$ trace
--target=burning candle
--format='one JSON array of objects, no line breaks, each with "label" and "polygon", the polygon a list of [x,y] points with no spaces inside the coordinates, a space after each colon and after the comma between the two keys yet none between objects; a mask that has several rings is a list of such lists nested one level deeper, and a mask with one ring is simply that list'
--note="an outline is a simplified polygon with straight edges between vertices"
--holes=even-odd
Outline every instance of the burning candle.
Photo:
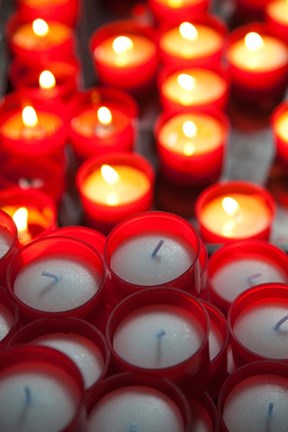
[{"label": "burning candle", "polygon": [[218,178],[221,174],[228,130],[228,121],[222,113],[215,112],[213,115],[196,111],[192,113],[184,110],[181,114],[176,114],[165,113],[160,116],[156,124],[155,133],[162,173],[167,177],[180,184],[189,184],[194,185],[198,183],[206,183]]},{"label": "burning candle", "polygon": [[[243,432],[248,430],[252,430],[256,432],[262,432],[266,430],[273,432],[286,432],[288,417],[287,413],[288,393],[288,368],[286,364],[275,362],[263,362],[254,363],[241,368],[232,374],[226,381],[220,392],[218,406],[221,413],[221,431],[225,432],[232,431]],[[251,401],[253,401],[253,409],[251,409]]]},{"label": "burning candle", "polygon": [[238,242],[222,247],[211,256],[208,265],[208,272],[210,284],[210,298],[225,314],[236,297],[248,289],[254,286],[265,283],[273,282],[288,283],[288,274],[287,267],[288,261],[287,256],[282,250],[275,246],[266,242],[260,241],[247,241]]},{"label": "burning candle", "polygon": [[110,154],[89,159],[82,164],[77,174],[76,181],[81,200],[84,208],[86,218],[89,225],[101,231],[107,232],[119,221],[132,214],[150,209],[152,200],[152,187],[154,180],[154,174],[149,162],[141,156],[137,154],[127,154],[123,152]]},{"label": "burning candle", "polygon": [[158,65],[158,56],[157,49],[152,29],[142,26],[138,26],[131,21],[118,21],[118,22],[104,25],[93,34],[91,41],[91,48],[96,71],[99,75],[100,81],[104,84],[114,86],[120,88],[134,91],[139,90],[151,85],[154,80]]},{"label": "burning candle", "polygon": [[220,243],[226,243],[235,241],[241,239],[255,239],[268,240],[275,209],[275,205],[273,197],[263,188],[255,184],[245,181],[227,181],[210,186],[203,191],[198,197],[195,204],[195,211],[200,230],[200,233],[204,241]]},{"label": "burning candle", "polygon": [[60,237],[54,236],[40,239],[28,245],[20,251],[11,264],[8,276],[10,292],[27,320],[43,317],[63,317],[68,315],[81,317],[89,315],[93,311],[93,317],[97,317],[97,311],[102,306],[102,299],[103,283],[105,276],[102,260],[98,253],[83,242],[66,237]]},{"label": "burning candle", "polygon": [[272,128],[274,141],[276,149],[276,153],[278,158],[285,167],[288,165],[288,102],[284,102],[278,106],[275,110],[272,116]]},{"label": "burning candle", "polygon": [[267,23],[271,32],[284,41],[288,42],[288,4],[287,0],[273,0],[268,3],[265,10],[265,14]]},{"label": "burning candle", "polygon": [[220,66],[224,43],[224,36],[226,32],[225,26],[219,21],[213,17],[208,16],[191,22],[185,21],[176,26],[171,24],[161,30],[160,40],[159,41],[160,57],[164,64],[182,67],[186,66],[209,67],[215,69],[219,68]]},{"label": "burning candle", "polygon": [[210,0],[149,0],[148,3],[157,21],[162,22],[172,22],[176,20],[180,22],[188,18],[192,19],[196,17],[205,15],[207,12],[210,4]]},{"label": "burning candle", "polygon": [[266,283],[248,290],[238,296],[229,309],[228,321],[232,338],[232,345],[233,355],[236,365],[239,365],[253,361],[268,359],[287,361],[288,357],[287,340],[288,336],[287,325],[288,316],[287,318],[288,303],[287,299],[288,285],[279,283]]},{"label": "burning candle", "polygon": [[[149,211],[126,219],[116,226],[107,238],[105,253],[105,260],[115,292],[111,293],[111,300],[114,305],[117,299],[122,298],[132,293],[151,286],[174,286],[198,295],[202,288],[200,280],[200,263],[199,259],[200,249],[200,241],[198,234],[190,223],[178,216],[169,213]],[[132,258],[127,260],[127,256]]]},{"label": "burning candle", "polygon": [[22,21],[28,21],[36,19],[40,16],[47,21],[55,20],[55,17],[57,17],[57,21],[64,23],[72,27],[76,24],[78,16],[79,10],[79,0],[54,0],[52,3],[48,0],[43,0],[35,2],[34,0],[19,0],[17,3],[19,15]]},{"label": "burning candle", "polygon": [[175,111],[184,110],[192,108],[207,110],[212,109],[224,109],[226,105],[227,99],[228,85],[226,80],[223,75],[207,69],[201,68],[180,69],[172,72],[165,68],[159,78],[159,87],[161,102],[165,110]]},{"label": "burning candle", "polygon": [[20,430],[24,432],[36,431],[40,424],[42,432],[61,431],[70,431],[85,430],[85,419],[83,403],[83,382],[79,371],[72,361],[61,353],[46,347],[21,346],[8,349],[1,353],[0,366],[0,394],[1,404],[0,409],[1,425],[5,431]]}]

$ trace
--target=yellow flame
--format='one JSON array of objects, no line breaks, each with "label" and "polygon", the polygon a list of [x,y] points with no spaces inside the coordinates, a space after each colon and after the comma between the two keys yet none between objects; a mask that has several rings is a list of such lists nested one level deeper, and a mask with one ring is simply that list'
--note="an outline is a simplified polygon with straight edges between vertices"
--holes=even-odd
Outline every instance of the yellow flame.
[{"label": "yellow flame", "polygon": [[197,40],[198,36],[198,32],[195,26],[192,24],[188,22],[182,22],[179,27],[179,31],[184,40],[193,41]]},{"label": "yellow flame", "polygon": [[179,74],[177,77],[177,82],[180,87],[184,90],[187,91],[191,91],[195,88],[196,84],[196,81],[194,77],[190,75],[186,74],[182,73],[184,74]]},{"label": "yellow flame", "polygon": [[19,207],[15,212],[13,216],[13,219],[16,225],[18,232],[18,233],[22,233],[26,231],[28,227],[27,223],[28,219],[28,212],[27,208],[23,207]]},{"label": "yellow flame", "polygon": [[32,106],[25,106],[22,111],[22,120],[24,125],[29,128],[32,128],[38,125],[38,119],[37,114],[35,110]]},{"label": "yellow flame", "polygon": [[174,8],[178,8],[182,6],[183,6],[183,0],[167,0],[167,3],[169,7]]},{"label": "yellow flame", "polygon": [[244,42],[246,46],[249,51],[257,51],[263,47],[264,46],[264,42],[262,38],[258,33],[254,32],[250,32],[245,36],[244,41]]},{"label": "yellow flame", "polygon": [[234,199],[230,197],[224,197],[222,200],[222,206],[226,214],[230,216],[235,216],[239,210],[239,206],[238,202]]},{"label": "yellow flame", "polygon": [[36,19],[35,19],[32,24],[32,28],[35,35],[41,37],[46,36],[49,31],[49,27],[46,21],[40,18]]},{"label": "yellow flame", "polygon": [[129,37],[125,36],[118,36],[113,40],[112,47],[116,55],[126,54],[128,51],[132,50],[134,45],[132,40]]},{"label": "yellow flame", "polygon": [[110,166],[111,165],[103,164],[100,169],[101,173],[102,176],[105,182],[110,185],[115,185],[119,181],[120,177],[115,169]]},{"label": "yellow flame", "polygon": [[52,72],[48,70],[43,70],[45,71],[42,71],[39,77],[39,84],[42,89],[51,89],[55,87],[56,83],[55,77],[54,76]]},{"label": "yellow flame", "polygon": [[112,120],[112,116],[111,112],[107,107],[103,106],[97,110],[97,116],[99,123],[100,123],[105,126],[109,126],[111,124]]},{"label": "yellow flame", "polygon": [[196,124],[192,121],[185,121],[182,126],[182,130],[185,137],[190,138],[194,138],[197,134],[197,128]]}]

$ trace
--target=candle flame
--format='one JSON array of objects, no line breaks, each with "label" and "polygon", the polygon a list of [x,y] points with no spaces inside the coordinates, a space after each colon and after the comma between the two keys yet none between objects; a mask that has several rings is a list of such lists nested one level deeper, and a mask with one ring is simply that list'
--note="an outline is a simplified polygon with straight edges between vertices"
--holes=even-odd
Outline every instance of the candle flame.
[{"label": "candle flame", "polygon": [[13,216],[13,219],[16,225],[18,232],[18,233],[22,233],[26,231],[28,227],[27,223],[28,219],[28,212],[27,208],[23,207],[19,207],[15,212]]},{"label": "candle flame", "polygon": [[179,7],[183,6],[183,0],[167,0],[167,3],[169,7],[174,8],[181,8]]},{"label": "candle flame", "polygon": [[110,185],[114,185],[117,184],[120,178],[120,177],[116,170],[109,165],[105,164],[103,165],[102,165],[100,169],[102,177],[103,177],[104,181]]},{"label": "candle flame", "polygon": [[38,125],[38,119],[37,114],[35,110],[32,106],[25,106],[22,111],[22,120],[25,127],[32,128]]},{"label": "candle flame", "polygon": [[98,120],[101,125],[108,126],[111,124],[112,120],[112,116],[111,112],[107,107],[103,106],[97,110],[97,116]]},{"label": "candle flame", "polygon": [[48,70],[43,70],[45,71],[42,71],[39,77],[39,84],[42,89],[51,89],[55,87],[56,83],[55,77],[54,76],[52,72]]},{"label": "candle flame", "polygon": [[177,82],[180,87],[184,90],[187,91],[191,91],[195,88],[196,84],[196,81],[194,77],[190,75],[183,73],[184,74],[179,74],[177,77]]},{"label": "candle flame", "polygon": [[239,206],[238,202],[234,199],[230,197],[224,197],[222,200],[222,206],[226,214],[230,216],[235,216],[239,210]]},{"label": "candle flame", "polygon": [[193,41],[197,40],[198,36],[198,32],[195,26],[192,24],[188,22],[182,22],[179,27],[179,31],[184,40]]},{"label": "candle flame", "polygon": [[49,27],[46,21],[40,18],[36,19],[35,19],[32,24],[32,28],[35,35],[41,37],[46,36],[49,31]]},{"label": "candle flame", "polygon": [[196,124],[192,121],[185,121],[182,126],[182,130],[185,137],[190,138],[194,138],[197,134],[197,128]]},{"label": "candle flame", "polygon": [[134,45],[132,40],[129,37],[125,36],[118,36],[113,40],[112,47],[116,55],[120,55],[125,54],[129,51],[132,50]]},{"label": "candle flame", "polygon": [[254,32],[250,32],[245,36],[244,41],[244,42],[246,46],[249,51],[257,51],[263,47],[264,46],[264,42],[262,38],[258,33]]}]

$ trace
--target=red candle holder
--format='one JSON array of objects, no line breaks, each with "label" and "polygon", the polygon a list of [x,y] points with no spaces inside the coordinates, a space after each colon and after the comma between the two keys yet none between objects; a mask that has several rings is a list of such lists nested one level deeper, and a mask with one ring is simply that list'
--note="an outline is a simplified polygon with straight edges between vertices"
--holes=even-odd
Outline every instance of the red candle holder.
[{"label": "red candle holder", "polygon": [[219,420],[217,410],[215,405],[211,397],[207,393],[201,392],[194,392],[187,395],[190,408],[191,412],[192,422],[192,430],[201,427],[208,432],[217,432],[219,425]]},{"label": "red candle holder", "polygon": [[[21,427],[24,432],[39,426],[39,406],[43,407],[40,421],[46,424],[41,428],[46,431],[56,429],[62,432],[75,432],[86,429],[86,420],[84,402],[84,393],[82,376],[74,363],[65,355],[53,349],[47,347],[25,346],[17,346],[2,351],[0,355],[0,388],[2,402],[1,407],[1,420],[5,430],[18,428],[19,423],[18,419],[25,407],[29,406],[29,417],[21,418]],[[22,402],[18,398],[21,391],[23,395]],[[4,393],[5,389],[9,389],[8,393]]]},{"label": "red candle holder", "polygon": [[210,363],[209,382],[206,390],[214,397],[218,397],[219,390],[228,374],[227,369],[227,351],[229,340],[229,331],[226,319],[222,312],[210,302],[201,299],[201,301],[208,314],[210,322],[210,328],[208,333],[209,349]]},{"label": "red candle holder", "polygon": [[177,184],[188,185],[206,185],[213,182],[219,178],[222,172],[225,151],[228,138],[229,126],[229,122],[226,116],[222,112],[206,113],[199,110],[193,112],[187,110],[177,114],[169,112],[165,112],[160,115],[155,126],[155,136],[160,163],[160,169],[163,175]]},{"label": "red candle holder", "polygon": [[246,240],[223,246],[213,253],[209,260],[208,266],[209,292],[212,303],[219,307],[227,315],[230,306],[237,296],[251,287],[262,283],[277,282],[288,283],[288,258],[284,251],[274,245],[264,241],[250,240]]},{"label": "red candle holder", "polygon": [[101,256],[104,254],[104,250],[106,242],[106,238],[104,234],[94,229],[88,227],[82,226],[67,226],[63,227],[57,228],[46,235],[46,237],[57,236],[71,237],[72,238],[83,241],[98,252]]},{"label": "red candle holder", "polygon": [[[112,376],[102,381],[95,391],[91,402],[88,406],[88,423],[91,424],[99,405],[109,401],[111,397],[116,399],[116,406],[118,397],[120,397],[118,402],[127,400],[126,397],[121,398],[122,393],[124,396],[137,389],[142,394],[147,395],[149,404],[149,395],[153,396],[157,399],[159,398],[163,400],[163,404],[168,405],[166,412],[166,416],[159,415],[159,420],[155,426],[157,428],[165,427],[160,419],[165,419],[170,411],[168,407],[170,406],[174,415],[171,413],[169,416],[175,425],[175,414],[182,424],[183,432],[188,432],[190,425],[190,414],[187,400],[181,391],[174,384],[167,380],[163,379],[160,380],[154,377],[144,376],[125,373]],[[139,408],[135,406],[133,413],[133,418],[142,423],[143,419],[143,415],[141,412],[141,400]],[[147,406],[146,406],[145,399],[143,400],[145,412],[151,412]],[[114,425],[113,417],[114,409],[109,414]],[[115,425],[119,423],[119,416],[115,417]],[[132,422],[127,417],[127,429]]]},{"label": "red candle holder", "polygon": [[[192,296],[182,291],[171,288],[150,288],[134,294],[125,299],[114,308],[108,319],[106,329],[106,336],[109,348],[112,354],[116,371],[121,371],[169,379],[183,387],[188,388],[192,385],[203,388],[209,369],[208,322],[208,316],[200,302]],[[180,341],[183,336],[186,340],[187,334],[178,333],[176,323],[179,318],[184,320],[188,329],[191,325],[195,332],[193,339],[197,339],[198,344],[192,347],[189,353],[184,349],[185,340]],[[171,326],[162,316],[169,313],[171,320],[175,320],[175,327]],[[127,350],[123,348],[122,341],[127,346]],[[159,330],[161,333],[162,341],[159,338]],[[175,331],[177,335],[178,344],[175,338]],[[135,355],[136,351],[143,353]],[[169,343],[169,334],[171,338]]]},{"label": "red candle holder", "polygon": [[185,68],[176,68],[166,67],[159,73],[158,86],[162,107],[167,111],[177,112],[182,111],[187,111],[187,109],[200,110],[207,112],[214,112],[218,110],[225,110],[228,102],[229,84],[228,76],[226,71],[213,71],[206,68],[195,67]]},{"label": "red candle holder", "polygon": [[274,142],[276,149],[276,154],[278,158],[282,165],[286,168],[288,165],[288,140],[287,136],[288,126],[288,102],[284,102],[278,106],[273,113],[271,119],[273,136]]},{"label": "red candle holder", "polygon": [[195,214],[199,227],[200,234],[204,242],[224,244],[242,240],[268,240],[270,235],[271,227],[275,212],[275,201],[268,191],[262,187],[251,182],[238,180],[232,181],[220,182],[210,186],[200,193],[195,203]]},{"label": "red candle holder", "polygon": [[[19,243],[22,245],[27,244],[53,229],[55,229],[57,225],[57,212],[55,204],[49,196],[37,190],[25,190],[18,188],[8,188],[0,191],[0,208],[10,216],[15,218],[17,227]],[[15,215],[16,211],[24,207],[24,213],[23,218]]]},{"label": "red candle holder", "polygon": [[[244,366],[235,371],[225,382],[220,392],[218,402],[218,411],[220,418],[220,432],[230,432],[235,426],[239,432],[252,429],[257,425],[257,429],[266,427],[273,412],[274,405],[278,396],[278,403],[285,404],[283,397],[288,384],[288,367],[285,363],[277,362],[264,361],[260,362],[255,362]],[[252,410],[248,408],[251,407],[251,396],[254,401]],[[230,411],[232,407],[234,414]],[[278,414],[281,414],[278,408]]]},{"label": "red candle holder", "polygon": [[286,0],[272,0],[267,3],[265,10],[265,17],[268,27],[273,34],[280,39],[288,43],[288,18],[287,20],[288,12],[288,6]]},{"label": "red candle holder", "polygon": [[[228,313],[228,324],[231,337],[231,346],[235,363],[238,367],[244,364],[262,360],[277,360],[288,363],[288,354],[285,350],[285,330],[286,326],[285,315],[286,310],[282,311],[288,304],[288,284],[274,283],[266,283],[249,289],[237,297],[232,304]],[[247,326],[247,322],[250,323],[249,330],[250,334],[245,336],[242,331]],[[262,321],[265,313],[266,320]],[[254,339],[255,343],[251,346]]]},{"label": "red candle holder", "polygon": [[250,21],[248,22],[262,21],[264,18],[265,7],[270,0],[236,0],[236,9],[234,14],[236,18],[242,22],[244,21],[245,22]]},{"label": "red candle holder", "polygon": [[215,16],[209,15],[205,15],[189,20],[187,26],[187,17],[183,20],[176,20],[171,22],[165,23],[160,27],[158,40],[160,59],[164,65],[179,68],[179,69],[189,67],[214,69],[219,70],[221,66],[221,62],[224,49],[224,45],[227,29],[224,23]]},{"label": "red candle holder", "polygon": [[[178,216],[166,212],[150,211],[127,218],[116,226],[107,237],[106,246],[104,256],[111,283],[110,302],[114,305],[125,297],[142,289],[146,289],[151,287],[158,288],[170,286],[187,291],[199,297],[202,288],[201,281],[202,281],[199,256],[201,247],[198,233],[189,222]],[[173,266],[168,264],[170,255],[173,255],[174,268],[170,271]],[[177,252],[168,251],[174,245]],[[123,259],[122,271],[118,264]],[[151,243],[151,254],[147,254],[149,248]],[[144,264],[148,266],[148,271],[144,270]],[[124,253],[123,246],[128,249]],[[166,244],[167,248],[160,249]],[[134,245],[135,239],[138,244]],[[141,269],[141,273],[136,273]]]},{"label": "red candle holder", "polygon": [[[86,159],[89,157],[103,155],[117,151],[121,151],[132,152],[136,137],[135,122],[138,115],[138,107],[134,99],[128,94],[118,89],[104,88],[95,88],[79,94],[74,98],[73,105],[70,116],[69,134],[71,139],[74,152],[80,160]],[[108,108],[111,118],[98,119],[98,110],[102,107]]]},{"label": "red candle holder", "polygon": [[61,0],[54,2],[51,4],[48,0],[40,3],[35,2],[31,0],[18,0],[17,3],[19,16],[22,21],[31,21],[38,18],[39,16],[45,20],[50,21],[54,21],[56,16],[58,21],[64,23],[69,26],[73,27],[76,25],[79,13],[79,0]]},{"label": "red candle holder", "polygon": [[[90,46],[94,66],[101,83],[109,86],[116,87],[137,93],[141,93],[149,89],[154,81],[158,66],[158,52],[153,29],[151,27],[139,25],[132,21],[118,21],[101,26],[92,36]],[[121,40],[116,48],[113,48],[113,41],[120,36],[126,36],[125,41]]]},{"label": "red candle holder", "polygon": [[19,312],[17,307],[10,297],[6,291],[0,287],[0,321],[1,325],[0,332],[0,353],[8,345],[11,338],[17,329],[19,324]]},{"label": "red candle holder", "polygon": [[[232,91],[236,99],[240,102],[247,105],[255,104],[261,108],[271,109],[282,99],[286,89],[288,72],[288,49],[285,43],[273,35],[266,24],[253,23],[248,25],[240,27],[231,33],[227,44],[226,57],[228,67],[231,77]],[[252,37],[249,40],[246,36],[252,33]],[[271,64],[271,54],[274,60]]]},{"label": "red candle holder", "polygon": [[73,31],[69,26],[56,20],[45,22],[48,26],[48,30],[45,34],[46,26],[41,29],[41,34],[37,35],[33,30],[32,25],[33,21],[23,22],[18,13],[12,15],[7,24],[6,29],[7,39],[9,43],[9,47],[12,53],[19,63],[28,66],[32,64],[46,63],[47,64],[54,61],[70,61],[75,55],[75,49],[76,45],[75,38]]},{"label": "red candle holder", "polygon": [[[104,264],[100,255],[89,246],[80,240],[59,236],[44,237],[26,246],[15,256],[8,269],[7,273],[8,289],[14,300],[19,307],[20,312],[26,322],[42,318],[61,318],[73,317],[87,319],[97,325],[103,323],[104,297],[104,283],[106,275]],[[82,278],[82,282],[78,280],[82,287],[81,292],[76,288],[76,278]],[[47,299],[38,296],[42,289]],[[37,276],[39,280],[33,288],[33,282]],[[32,281],[28,285],[25,281],[25,277]],[[63,258],[63,263],[59,266],[57,262]],[[57,290],[57,284],[61,286],[61,290]],[[32,280],[28,274],[32,272]],[[80,266],[77,271],[77,262]],[[42,282],[42,287],[38,285]]]},{"label": "red candle holder", "polygon": [[65,189],[65,173],[64,168],[60,167],[56,161],[47,159],[45,161],[41,159],[31,163],[30,159],[26,158],[14,158],[6,157],[3,155],[4,160],[1,167],[0,180],[0,189],[13,188],[17,187],[26,190],[38,190],[50,196],[56,204],[60,202]]},{"label": "red candle holder", "polygon": [[174,1],[169,2],[169,0],[149,0],[148,3],[154,15],[155,19],[159,22],[172,21],[176,19],[180,21],[185,21],[188,17],[191,19],[197,18],[196,17],[205,15],[208,11],[210,4],[210,0],[191,0],[176,2],[178,1],[172,2]]},{"label": "red candle holder", "polygon": [[[129,216],[138,213],[149,210],[152,206],[154,178],[154,172],[151,164],[143,157],[135,153],[126,153],[122,152],[91,158],[84,162],[80,167],[76,175],[76,184],[82,205],[84,210],[86,223],[91,227],[107,233],[119,222]],[[104,174],[102,167],[107,165],[114,170],[105,170]]]},{"label": "red candle holder", "polygon": [[[95,327],[86,321],[75,318],[66,318],[62,319],[52,318],[51,319],[39,320],[29,323],[17,331],[10,340],[9,345],[12,346],[22,344],[47,346],[61,352],[71,358],[80,370],[84,381],[84,386],[86,398],[90,396],[101,380],[106,376],[110,362],[110,356],[105,339],[101,332]],[[75,347],[74,350],[70,348],[73,343]],[[78,352],[76,352],[76,346],[78,346]],[[81,343],[83,347],[81,352],[81,346]]]},{"label": "red candle holder", "polygon": [[[63,116],[63,110],[59,106],[51,107],[51,102],[44,99],[35,98],[31,92],[22,90],[12,93],[5,97],[0,108],[0,137],[3,151],[12,158],[29,158],[31,162],[39,158],[43,159],[50,158],[56,160],[61,166],[65,161],[64,149],[67,139],[67,130]],[[30,126],[25,125],[22,120],[23,108],[28,106],[34,108],[35,112],[33,116],[34,125]]]},{"label": "red candle holder", "polygon": [[15,223],[11,217],[5,212],[0,209],[0,240],[1,244],[0,251],[0,272],[1,284],[5,286],[6,276],[6,272],[8,264],[16,253],[19,248],[19,244],[17,234],[17,229]]}]

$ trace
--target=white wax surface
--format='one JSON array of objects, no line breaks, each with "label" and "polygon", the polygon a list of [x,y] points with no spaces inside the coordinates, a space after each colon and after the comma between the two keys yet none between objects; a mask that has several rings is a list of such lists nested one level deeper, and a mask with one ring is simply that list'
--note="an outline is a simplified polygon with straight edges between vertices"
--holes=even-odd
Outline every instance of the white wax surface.
[{"label": "white wax surface", "polygon": [[1,304],[0,305],[0,341],[4,339],[9,332],[13,324],[14,320],[14,318],[10,310],[5,306]]},{"label": "white wax surface", "polygon": [[91,341],[87,338],[77,334],[69,333],[53,333],[41,336],[31,341],[32,344],[43,345],[56,349],[62,352],[72,359],[78,367],[83,377],[85,388],[89,387],[97,381],[103,370],[104,366],[104,361],[103,356],[99,348]]},{"label": "white wax surface", "polygon": [[[234,432],[287,432],[288,418],[288,380],[284,378],[273,375],[260,375],[245,379],[232,390],[225,402],[223,410],[223,419],[229,431]],[[274,406],[271,418],[269,418],[268,413],[270,403],[274,404]]]},{"label": "white wax surface", "polygon": [[233,328],[234,334],[240,342],[252,351],[269,358],[282,359],[288,359],[288,320],[281,325],[279,329],[275,332],[274,327],[277,322],[288,314],[288,302],[278,300],[278,302],[274,301],[252,305],[244,309],[239,315],[235,321]]},{"label": "white wax surface", "polygon": [[[126,239],[113,253],[111,259],[111,269],[122,279],[133,284],[145,286],[162,284],[174,280],[188,270],[194,261],[195,253],[191,245],[182,239],[167,235],[166,233],[153,233],[140,235]],[[151,255],[161,239],[165,241],[155,257]]]},{"label": "white wax surface", "polygon": [[0,228],[0,258],[2,258],[9,250],[12,244],[12,237],[7,230],[1,227]]},{"label": "white wax surface", "polygon": [[229,302],[232,303],[235,298],[250,287],[264,283],[275,282],[288,283],[288,268],[286,273],[276,263],[248,257],[245,259],[239,259],[227,263],[217,270],[211,278],[211,282],[215,291],[223,298]]},{"label": "white wax surface", "polygon": [[103,397],[94,408],[89,417],[89,421],[88,432],[165,432],[184,432],[184,426],[182,417],[180,411],[173,401],[164,394],[153,388],[138,386],[129,387],[118,389]]},{"label": "white wax surface", "polygon": [[210,328],[208,336],[209,344],[209,356],[211,361],[216,357],[221,350],[224,342],[223,337],[219,329],[215,323],[211,320],[210,321]]},{"label": "white wax surface", "polygon": [[34,362],[12,366],[4,370],[0,374],[0,432],[57,432],[63,429],[72,419],[81,396],[77,387],[68,374],[57,367],[34,361]]},{"label": "white wax surface", "polygon": [[204,337],[204,330],[199,321],[189,312],[184,309],[177,306],[162,304],[164,305],[150,305],[139,309],[129,314],[119,325],[114,335],[113,342],[113,347],[119,356],[131,364],[146,368],[163,368],[178,364],[184,361],[196,352],[200,347]]},{"label": "white wax surface", "polygon": [[192,423],[191,428],[191,432],[214,432],[214,429],[210,416],[204,407],[198,401],[194,400],[193,400],[191,404]]},{"label": "white wax surface", "polygon": [[[87,263],[84,263],[75,257],[53,255],[53,257],[42,257],[24,266],[17,275],[14,284],[14,291],[17,297],[24,303],[35,309],[50,312],[56,312],[69,310],[80,306],[87,302],[98,291],[100,283],[100,277],[96,270]],[[40,275],[44,271],[49,272],[58,276],[62,280],[56,281],[52,278]]]}]

